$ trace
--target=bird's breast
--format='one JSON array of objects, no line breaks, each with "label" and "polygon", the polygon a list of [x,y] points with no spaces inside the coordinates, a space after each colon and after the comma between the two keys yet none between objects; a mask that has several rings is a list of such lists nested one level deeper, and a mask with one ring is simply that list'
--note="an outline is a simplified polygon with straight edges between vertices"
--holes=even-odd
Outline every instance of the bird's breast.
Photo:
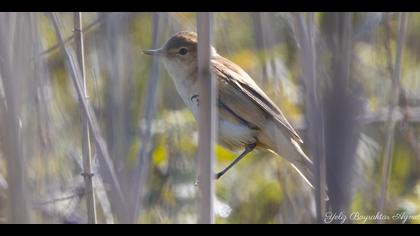
[{"label": "bird's breast", "polygon": [[191,110],[194,115],[197,120],[198,118],[198,110],[199,98],[198,85],[194,83],[192,83],[186,79],[175,79],[174,77],[174,81],[176,89],[181,98],[184,102],[187,107]]},{"label": "bird's breast", "polygon": [[[219,107],[218,112],[218,142],[225,147],[233,150],[242,148],[249,144],[255,143],[257,134],[256,135],[256,130],[252,129],[242,122],[236,117],[229,113]],[[179,74],[175,73],[170,73],[175,85],[177,91],[180,96],[186,105],[192,112],[197,121],[199,117],[199,104],[200,98],[199,89],[199,85],[197,81]]]}]

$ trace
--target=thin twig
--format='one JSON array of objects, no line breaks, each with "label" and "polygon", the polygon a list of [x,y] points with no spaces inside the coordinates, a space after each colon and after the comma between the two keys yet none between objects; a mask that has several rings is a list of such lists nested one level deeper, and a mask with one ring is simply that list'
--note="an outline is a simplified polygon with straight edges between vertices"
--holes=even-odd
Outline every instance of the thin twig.
[{"label": "thin twig", "polygon": [[67,60],[67,61],[71,75],[71,77],[84,113],[87,118],[89,126],[92,132],[96,147],[100,155],[99,155],[103,160],[106,168],[109,173],[110,177],[110,184],[112,185],[113,191],[116,191],[118,201],[120,205],[125,208],[125,199],[123,194],[121,190],[121,187],[116,174],[113,163],[109,154],[108,149],[105,142],[100,133],[100,131],[96,116],[89,104],[84,98],[83,88],[81,84],[81,79],[80,72],[77,67],[75,62],[76,60],[71,50],[65,43],[62,35],[60,30],[58,18],[55,13],[48,13],[50,17],[54,27],[56,35],[60,43],[61,49]]},{"label": "thin twig", "polygon": [[[88,194],[92,193],[88,190],[87,190],[81,186],[79,186],[83,188],[77,188],[73,190],[75,193],[65,196],[52,199],[33,203],[34,207],[38,207],[49,204],[53,204],[59,202],[69,200],[77,197],[80,198],[81,198],[87,194]],[[96,188],[95,191],[107,191],[104,189],[100,189]]]},{"label": "thin twig", "polygon": [[36,207],[39,207],[50,204],[54,204],[63,201],[70,200],[74,198],[81,198],[86,193],[75,193],[70,195],[58,198],[53,199],[38,203],[33,204],[35,208]]},{"label": "thin twig", "polygon": [[397,108],[399,99],[400,89],[401,65],[402,57],[403,43],[405,42],[407,22],[407,13],[399,13],[399,31],[397,39],[397,50],[396,59],[393,69],[391,95],[390,109],[388,117],[385,148],[382,175],[381,188],[381,192],[378,210],[379,213],[384,213],[386,200],[388,192],[388,183],[389,181],[392,163],[392,155],[394,147],[394,142],[395,130],[396,122],[392,118],[393,111]]},{"label": "thin twig", "polygon": [[[103,20],[103,17],[99,17],[85,27],[83,29],[81,33],[86,33],[93,29],[99,23]],[[60,48],[60,43],[56,43],[56,44],[45,50],[40,54],[40,56],[44,56],[54,51],[55,50]],[[73,33],[72,35],[65,39],[64,42],[66,44],[74,40],[75,39],[75,35]]]},{"label": "thin twig", "polygon": [[385,36],[384,45],[386,54],[387,64],[387,68],[390,74],[390,77],[392,81],[393,72],[394,68],[393,63],[393,57],[391,49],[391,34],[390,17],[389,13],[385,13],[384,21],[385,31]]},{"label": "thin twig", "polygon": [[[81,116],[82,128],[83,135],[82,136],[82,144],[83,166],[84,173],[81,175],[83,175],[87,191],[87,200],[86,202],[87,206],[88,224],[96,224],[97,220],[96,215],[96,207],[93,183],[92,179],[93,177],[91,162],[92,155],[91,154],[91,144],[89,126],[86,116],[82,112]],[[87,86],[86,82],[85,67],[84,44],[83,37],[82,12],[74,12],[74,36],[76,43],[76,47],[79,66],[81,73],[83,93],[84,97],[82,99],[88,100]]]},{"label": "thin twig", "polygon": [[[418,142],[417,138],[415,134],[415,129],[411,123],[413,120],[413,116],[412,111],[409,107],[407,103],[407,95],[403,92],[403,88],[401,88],[400,96],[400,100],[404,100],[403,104],[400,104],[401,110],[400,112],[402,117],[401,121],[407,128],[405,133],[405,137],[410,144],[417,157],[418,160],[420,160],[420,146]],[[386,55],[388,70],[390,75],[391,83],[392,81],[394,72],[393,71],[393,60],[391,48],[391,34],[390,17],[390,13],[385,13],[384,21],[386,32],[385,30],[386,35],[385,37],[384,44]]]},{"label": "thin twig", "polygon": [[[99,171],[98,172],[97,167],[98,166],[94,165],[92,167],[95,174],[95,178],[91,179],[93,180],[94,191],[95,197],[96,202],[99,203],[103,217],[104,223],[109,224],[113,224],[114,222],[112,213],[110,205],[110,200],[106,193],[106,192],[110,190],[110,188],[105,187],[104,183]],[[75,155],[71,155],[71,157],[73,157],[75,163],[77,164],[78,168],[83,169],[83,163],[84,159],[79,156]],[[95,156],[94,155],[92,159],[96,159],[96,154]]]}]

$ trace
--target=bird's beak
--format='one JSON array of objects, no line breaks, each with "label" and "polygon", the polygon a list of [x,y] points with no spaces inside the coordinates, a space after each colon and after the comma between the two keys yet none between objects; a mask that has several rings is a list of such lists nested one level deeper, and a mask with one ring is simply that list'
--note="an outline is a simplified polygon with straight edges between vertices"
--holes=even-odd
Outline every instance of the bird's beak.
[{"label": "bird's beak", "polygon": [[156,55],[158,56],[163,55],[163,50],[161,49],[151,49],[149,50],[143,50],[143,53],[147,55]]}]

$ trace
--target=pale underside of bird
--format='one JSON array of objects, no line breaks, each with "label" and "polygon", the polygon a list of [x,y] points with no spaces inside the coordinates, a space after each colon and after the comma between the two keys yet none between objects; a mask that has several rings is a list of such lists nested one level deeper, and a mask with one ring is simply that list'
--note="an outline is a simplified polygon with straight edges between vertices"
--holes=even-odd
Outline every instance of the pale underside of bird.
[{"label": "pale underside of bird", "polygon": [[[223,146],[232,150],[241,149],[245,150],[232,164],[216,175],[217,179],[247,154],[255,148],[268,150],[288,160],[309,185],[313,187],[312,162],[305,154],[300,146],[303,141],[287,120],[279,108],[275,104],[243,69],[231,61],[219,55],[212,46],[210,65],[212,77],[216,82],[218,115],[218,142]],[[198,79],[196,54],[197,38],[196,33],[183,31],[173,35],[161,49],[144,51],[148,54],[158,54],[162,56],[165,67],[172,78],[178,93],[197,120],[199,116],[199,100],[200,96]],[[186,48],[187,53],[183,54],[181,50]]]}]

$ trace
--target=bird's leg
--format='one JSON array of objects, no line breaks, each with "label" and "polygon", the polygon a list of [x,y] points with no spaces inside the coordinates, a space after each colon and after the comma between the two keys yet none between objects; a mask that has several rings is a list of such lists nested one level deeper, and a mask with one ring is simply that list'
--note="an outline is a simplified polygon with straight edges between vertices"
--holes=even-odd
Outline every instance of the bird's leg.
[{"label": "bird's leg", "polygon": [[236,164],[244,157],[250,152],[254,150],[256,146],[256,145],[254,142],[253,144],[247,145],[245,148],[244,152],[239,155],[235,160],[224,169],[216,174],[215,177],[217,179],[218,179],[223,175]]}]

